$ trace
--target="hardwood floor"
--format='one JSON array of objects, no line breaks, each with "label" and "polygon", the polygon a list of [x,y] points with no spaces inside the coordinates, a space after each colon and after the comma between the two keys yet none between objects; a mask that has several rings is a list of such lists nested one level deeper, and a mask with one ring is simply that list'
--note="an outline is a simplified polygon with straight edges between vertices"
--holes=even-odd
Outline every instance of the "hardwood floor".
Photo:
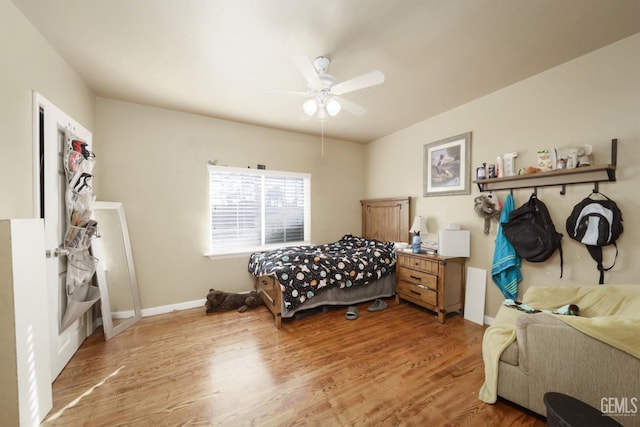
[{"label": "hardwood floor", "polygon": [[104,341],[101,328],[89,337],[53,384],[54,406],[43,426],[218,426],[299,426],[303,425],[342,426],[350,425],[417,426],[545,426],[544,420],[502,401],[490,406],[478,400],[477,395],[483,380],[481,345],[484,328],[455,315],[440,325],[433,314],[407,303],[398,304],[388,298],[388,308],[378,312],[367,312],[368,303],[359,304],[360,318],[351,321],[344,318],[345,308],[337,308],[284,323],[280,332],[274,328],[272,315],[263,307],[244,313],[228,312],[205,316],[205,307],[146,318],[108,342]]}]

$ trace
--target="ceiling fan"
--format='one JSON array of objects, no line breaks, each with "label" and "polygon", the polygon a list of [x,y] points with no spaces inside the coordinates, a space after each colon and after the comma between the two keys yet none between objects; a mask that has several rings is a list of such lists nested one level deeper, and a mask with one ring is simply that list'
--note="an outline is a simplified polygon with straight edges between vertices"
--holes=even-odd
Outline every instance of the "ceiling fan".
[{"label": "ceiling fan", "polygon": [[303,75],[307,83],[307,90],[303,92],[287,92],[292,94],[310,97],[302,104],[303,111],[309,118],[315,117],[323,122],[328,116],[336,116],[342,109],[358,116],[364,115],[367,111],[364,107],[340,97],[344,94],[383,83],[385,76],[381,71],[376,70],[342,82],[338,83],[334,77],[327,73],[331,60],[325,56],[318,56],[312,63],[307,56],[294,56],[293,61]]}]

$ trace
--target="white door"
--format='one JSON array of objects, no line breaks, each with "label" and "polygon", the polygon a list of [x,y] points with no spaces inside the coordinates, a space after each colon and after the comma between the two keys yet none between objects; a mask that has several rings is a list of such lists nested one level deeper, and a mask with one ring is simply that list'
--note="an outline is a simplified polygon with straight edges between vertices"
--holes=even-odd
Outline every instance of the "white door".
[{"label": "white door", "polygon": [[92,136],[90,132],[38,93],[34,93],[34,164],[35,202],[36,216],[44,219],[45,239],[47,254],[46,262],[49,318],[49,338],[51,369],[51,382],[56,378],[91,331],[91,310],[63,332],[60,332],[61,321],[66,309],[66,256],[57,252],[62,245],[66,229],[66,212],[65,201],[66,179],[63,162],[65,143],[65,130],[70,130],[78,137],[86,141],[90,149]]}]

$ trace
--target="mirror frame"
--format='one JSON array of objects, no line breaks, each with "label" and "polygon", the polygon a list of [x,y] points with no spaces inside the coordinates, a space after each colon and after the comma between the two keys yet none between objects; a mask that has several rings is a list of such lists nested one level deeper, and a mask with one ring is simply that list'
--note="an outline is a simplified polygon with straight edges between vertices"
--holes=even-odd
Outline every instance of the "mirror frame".
[{"label": "mirror frame", "polygon": [[[140,301],[129,235],[124,209],[123,203],[119,202],[112,202],[94,201],[91,206],[94,217],[96,210],[115,210],[118,215],[121,227],[122,239],[124,246],[128,267],[131,292],[134,308],[134,315],[120,323],[114,327],[106,276],[104,265],[101,259],[104,259],[104,249],[99,237],[93,240],[92,244],[93,256],[97,258],[96,267],[96,278],[101,296],[101,307],[103,328],[106,341],[130,327],[142,318],[140,305]],[[98,229],[100,233],[100,224],[98,221]]]}]

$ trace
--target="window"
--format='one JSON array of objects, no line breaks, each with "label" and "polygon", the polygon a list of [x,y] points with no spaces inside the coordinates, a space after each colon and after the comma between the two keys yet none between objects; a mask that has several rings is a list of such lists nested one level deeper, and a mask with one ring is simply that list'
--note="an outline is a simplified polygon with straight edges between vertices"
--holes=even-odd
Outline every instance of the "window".
[{"label": "window", "polygon": [[256,169],[248,169],[208,165],[209,179],[211,231],[210,249],[211,255],[239,253],[263,250],[273,247],[305,243],[309,242],[310,218],[310,175],[306,174]]}]

